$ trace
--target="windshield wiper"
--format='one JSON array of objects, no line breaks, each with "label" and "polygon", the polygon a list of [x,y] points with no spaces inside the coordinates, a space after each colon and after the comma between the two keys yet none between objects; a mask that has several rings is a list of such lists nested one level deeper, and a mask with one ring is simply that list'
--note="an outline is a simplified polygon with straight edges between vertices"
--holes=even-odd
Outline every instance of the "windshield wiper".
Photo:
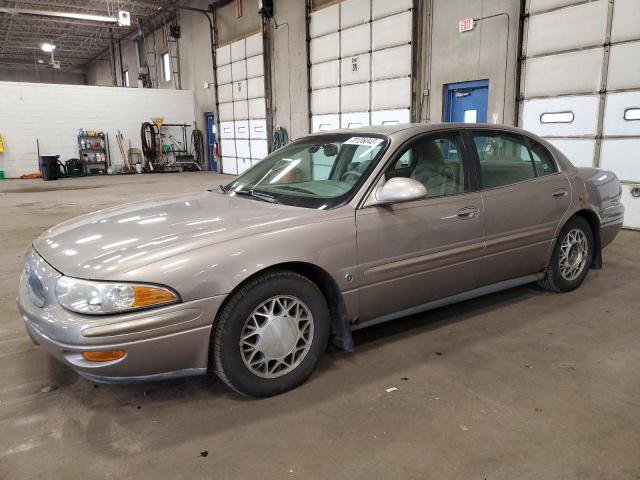
[{"label": "windshield wiper", "polygon": [[221,184],[219,184],[217,188],[217,190],[219,193],[226,194],[228,193],[224,186]]},{"label": "windshield wiper", "polygon": [[258,200],[276,204],[278,202],[275,197],[270,195],[254,191],[255,190],[236,190],[233,192],[237,195],[242,195],[257,199]]}]

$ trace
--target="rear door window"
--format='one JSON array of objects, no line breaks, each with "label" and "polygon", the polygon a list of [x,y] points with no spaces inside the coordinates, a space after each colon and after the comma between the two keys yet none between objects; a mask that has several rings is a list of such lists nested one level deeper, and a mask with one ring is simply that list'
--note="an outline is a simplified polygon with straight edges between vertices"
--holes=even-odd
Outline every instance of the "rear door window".
[{"label": "rear door window", "polygon": [[486,189],[500,187],[534,179],[538,176],[536,170],[533,157],[524,139],[516,135],[483,132],[474,135],[474,143],[478,154],[482,187]]}]

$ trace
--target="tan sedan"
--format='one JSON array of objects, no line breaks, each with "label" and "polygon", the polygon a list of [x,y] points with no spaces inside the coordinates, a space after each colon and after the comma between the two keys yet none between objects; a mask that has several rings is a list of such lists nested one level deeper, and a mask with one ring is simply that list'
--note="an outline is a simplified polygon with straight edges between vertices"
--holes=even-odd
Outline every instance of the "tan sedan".
[{"label": "tan sedan", "polygon": [[613,173],[597,168],[575,168],[563,154],[542,139],[509,126],[449,125],[399,125],[320,133],[296,141],[276,151],[228,185],[207,191],[117,207],[85,215],[54,227],[39,237],[28,251],[19,291],[18,305],[30,337],[56,357],[92,381],[114,382],[157,379],[214,372],[230,387],[249,396],[270,396],[293,388],[307,380],[330,341],[347,350],[353,350],[352,330],[530,282],[560,293],[577,288],[591,269],[602,267],[602,248],[612,241],[623,224],[620,183]]}]

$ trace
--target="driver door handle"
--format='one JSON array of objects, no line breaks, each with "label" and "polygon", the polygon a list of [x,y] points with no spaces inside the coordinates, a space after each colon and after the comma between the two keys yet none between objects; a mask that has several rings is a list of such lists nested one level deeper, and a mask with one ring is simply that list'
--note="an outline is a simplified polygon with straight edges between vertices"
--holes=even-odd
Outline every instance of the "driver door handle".
[{"label": "driver door handle", "polygon": [[461,209],[457,212],[457,217],[463,219],[473,219],[477,217],[479,212],[478,208],[473,206],[469,206]]},{"label": "driver door handle", "polygon": [[567,190],[561,189],[559,189],[555,191],[554,190],[553,195],[554,197],[559,198],[565,197],[568,193]]}]

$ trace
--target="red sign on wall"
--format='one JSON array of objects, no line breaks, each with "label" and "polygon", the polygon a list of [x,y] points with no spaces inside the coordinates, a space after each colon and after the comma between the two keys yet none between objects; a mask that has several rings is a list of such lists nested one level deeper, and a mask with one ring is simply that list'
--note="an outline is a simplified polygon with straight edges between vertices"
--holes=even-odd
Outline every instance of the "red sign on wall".
[{"label": "red sign on wall", "polygon": [[458,28],[459,32],[461,33],[473,30],[475,26],[475,20],[472,18],[467,18],[459,21]]}]

